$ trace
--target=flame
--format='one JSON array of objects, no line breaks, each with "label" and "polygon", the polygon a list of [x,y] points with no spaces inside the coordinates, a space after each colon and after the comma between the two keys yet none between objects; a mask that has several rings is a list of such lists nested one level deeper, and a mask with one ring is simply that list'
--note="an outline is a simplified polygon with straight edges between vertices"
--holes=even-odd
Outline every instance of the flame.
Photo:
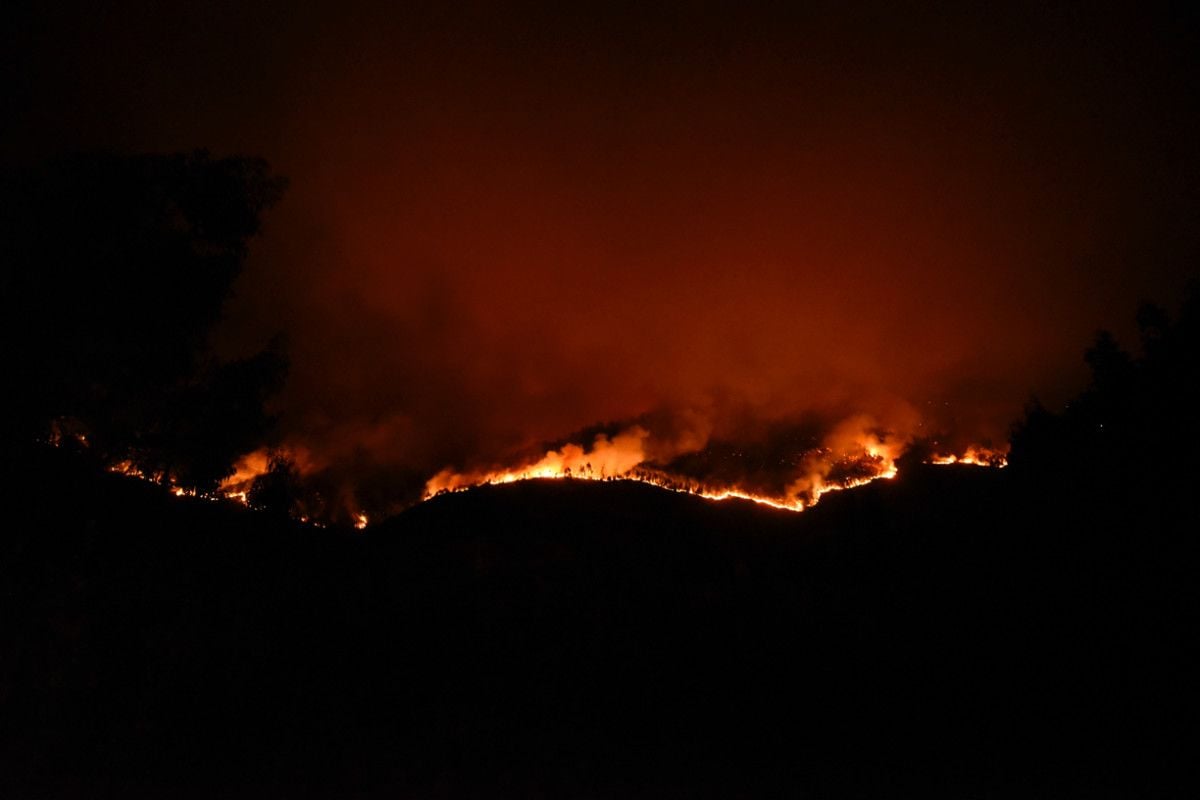
[{"label": "flame", "polygon": [[108,471],[130,477],[146,480],[152,479],[134,465],[131,461],[126,460],[114,463],[108,467]]},{"label": "flame", "polygon": [[716,501],[735,499],[748,501],[783,510],[799,512],[816,504],[824,494],[866,484],[875,480],[893,478],[897,473],[895,460],[903,450],[903,441],[870,430],[869,419],[852,418],[833,431],[822,448],[806,455],[801,464],[800,475],[788,485],[783,493],[775,495],[752,491],[736,485],[723,486],[669,473],[646,463],[646,442],[651,434],[640,426],[631,427],[610,439],[602,434],[596,437],[590,449],[574,443],[549,451],[540,460],[510,468],[459,473],[448,467],[427,481],[423,500],[447,492],[462,491],[476,486],[502,484],[534,479],[621,480],[642,482],[667,490],[694,495]]},{"label": "flame", "polygon": [[216,492],[212,493],[199,491],[194,487],[181,486],[171,478],[160,473],[147,473],[129,460],[122,460],[109,465],[107,471],[129,477],[166,485],[171,494],[177,497],[190,497],[213,501],[229,500],[249,506],[248,493],[255,477],[267,471],[268,459],[265,450],[248,454],[237,462],[235,473],[220,484]]},{"label": "flame", "polygon": [[[256,479],[269,471],[273,456],[282,455],[302,470],[310,469],[314,463],[307,449],[288,446],[285,450],[263,448],[246,454],[235,462],[233,474],[223,480],[214,492],[202,492],[193,487],[180,485],[168,476],[158,473],[148,474],[131,461],[125,460],[110,464],[107,469],[111,472],[165,486],[173,496],[196,498],[212,502],[229,501],[251,508],[250,493]],[[314,519],[310,511],[300,510],[292,515],[300,523],[322,528],[327,527],[327,520]],[[369,518],[365,512],[352,510],[351,517],[355,528],[362,530],[368,526]]]},{"label": "flame", "polygon": [[218,493],[222,496],[245,505],[249,504],[248,496],[255,479],[267,472],[270,465],[270,453],[264,448],[245,455],[234,464],[234,473],[223,481],[218,488]]},{"label": "flame", "polygon": [[643,427],[635,426],[610,439],[605,434],[598,434],[589,452],[578,444],[568,444],[558,451],[549,450],[541,460],[512,469],[487,472],[458,473],[448,467],[426,482],[425,497],[448,491],[455,491],[480,485],[506,483],[539,478],[575,478],[595,480],[624,477],[645,461],[644,443],[649,434]]},{"label": "flame", "polygon": [[[743,500],[797,513],[817,504],[822,496],[881,480],[890,480],[898,474],[896,462],[911,443],[910,439],[876,427],[870,417],[858,416],[845,420],[826,437],[821,447],[801,455],[794,477],[781,493],[773,494],[751,491],[740,485],[719,485],[671,473],[646,462],[648,431],[637,425],[613,437],[598,435],[589,449],[575,442],[547,452],[541,459],[513,467],[484,471],[458,472],[448,467],[427,481],[423,499],[448,492],[464,491],[477,486],[503,484],[532,479],[618,480],[642,482],[671,491],[695,495],[712,501]],[[935,454],[924,463],[935,465],[964,464],[1002,469],[1007,463],[1006,451],[971,445],[963,453]]]},{"label": "flame", "polygon": [[[422,500],[448,492],[465,491],[478,486],[504,484],[537,479],[563,479],[605,481],[633,481],[714,501],[740,500],[797,513],[815,505],[826,494],[897,477],[896,462],[911,442],[907,439],[876,427],[868,416],[849,418],[831,432],[820,447],[800,455],[792,478],[781,492],[773,494],[750,490],[737,484],[724,485],[667,471],[647,458],[650,432],[638,424],[612,436],[597,434],[590,447],[570,442],[557,450],[548,450],[542,458],[513,467],[482,471],[459,472],[447,467],[427,481]],[[249,506],[249,492],[255,480],[270,469],[271,451],[263,449],[248,453],[236,462],[234,471],[213,493],[199,492],[193,487],[182,486],[160,473],[147,473],[130,460],[115,462],[107,468],[112,472],[165,485],[173,495],[214,501],[227,500]],[[1007,467],[1007,451],[972,445],[961,453],[935,453],[924,462],[933,465],[967,465],[996,468]],[[355,529],[362,530],[369,526],[368,514],[358,510],[351,515]],[[50,443],[60,447],[66,437]],[[70,437],[76,441],[85,441],[82,435]],[[310,522],[306,514],[299,521]]]},{"label": "flame", "polygon": [[944,455],[937,454],[931,457],[927,463],[938,465],[969,465],[998,468],[1003,468],[1007,466],[1007,452],[974,446],[968,448],[963,454],[959,455],[952,454]]}]

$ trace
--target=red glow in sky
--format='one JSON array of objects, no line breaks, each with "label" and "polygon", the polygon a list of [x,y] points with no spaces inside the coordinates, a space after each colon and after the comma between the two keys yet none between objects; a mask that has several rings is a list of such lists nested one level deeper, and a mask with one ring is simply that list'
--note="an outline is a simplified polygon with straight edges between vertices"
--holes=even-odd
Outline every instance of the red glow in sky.
[{"label": "red glow in sky", "polygon": [[79,147],[162,151],[198,147],[263,156],[292,181],[288,196],[269,218],[221,335],[233,350],[280,329],[288,334],[294,369],[282,402],[287,436],[327,469],[410,493],[441,468],[493,462],[601,422],[658,419],[661,447],[681,452],[710,440],[761,439],[781,420],[866,414],[883,426],[971,440],[1000,440],[1033,392],[1053,400],[1078,387],[1081,350],[1096,327],[1122,325],[1140,298],[1175,296],[1198,248],[1191,209],[1196,185],[1194,45],[1168,15],[1020,10],[899,12],[885,6],[780,15],[737,6],[544,12],[483,3],[463,12],[343,2],[324,13],[219,2],[185,12],[147,5],[97,18],[64,10],[33,12],[14,43],[13,129],[1,139],[8,161]]}]

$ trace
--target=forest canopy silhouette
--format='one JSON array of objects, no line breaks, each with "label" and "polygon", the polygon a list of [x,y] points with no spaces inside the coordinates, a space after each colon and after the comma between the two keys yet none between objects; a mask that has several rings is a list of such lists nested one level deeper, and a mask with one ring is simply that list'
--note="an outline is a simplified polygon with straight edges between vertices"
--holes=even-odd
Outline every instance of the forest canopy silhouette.
[{"label": "forest canopy silhouette", "polygon": [[127,461],[142,473],[176,485],[209,491],[230,474],[237,457],[270,441],[274,420],[266,401],[282,386],[287,366],[278,337],[252,356],[222,361],[213,354],[209,337],[244,265],[250,240],[260,232],[264,212],[280,200],[287,183],[258,158],[215,158],[199,150],[188,154],[152,155],[83,154],[11,171],[5,177],[0,239],[3,264],[4,369],[13,378],[9,394],[14,410],[5,423],[10,435],[82,442],[103,462]]},{"label": "forest canopy silhouette", "polygon": [[1100,331],[1083,356],[1092,373],[1089,385],[1058,412],[1035,401],[1014,429],[1009,461],[1016,470],[1043,479],[1129,494],[1150,492],[1157,496],[1175,497],[1196,478],[1195,458],[1190,446],[1200,432],[1196,409],[1200,403],[1200,284],[1192,281],[1175,320],[1160,306],[1145,302],[1136,314],[1140,345],[1135,355],[1122,348],[1109,330]]}]

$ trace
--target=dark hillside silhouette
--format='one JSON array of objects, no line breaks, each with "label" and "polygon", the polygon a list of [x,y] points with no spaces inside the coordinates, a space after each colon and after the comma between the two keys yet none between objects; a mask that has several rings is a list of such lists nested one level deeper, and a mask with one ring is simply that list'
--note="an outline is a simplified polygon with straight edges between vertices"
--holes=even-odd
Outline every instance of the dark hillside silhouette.
[{"label": "dark hillside silhouette", "polygon": [[1182,298],[1189,273],[1200,277],[1200,3],[596,2],[16,2],[0,10],[0,731],[0,800],[841,800],[1188,800],[1200,797],[1200,646],[1200,284]]},{"label": "dark hillside silhouette", "polygon": [[10,378],[7,398],[14,410],[4,423],[10,437],[46,437],[52,427],[86,436],[91,451],[107,461],[128,459],[148,474],[167,474],[183,484],[208,489],[228,473],[233,459],[262,442],[269,421],[262,410],[265,398],[279,387],[285,365],[278,345],[237,363],[218,364],[207,351],[207,339],[246,257],[248,241],[259,231],[261,214],[279,199],[285,185],[257,158],[214,158],[199,152],[185,155],[81,155],[4,175],[0,224],[0,259],[3,263],[3,369]]},{"label": "dark hillside silhouette", "polygon": [[[1143,355],[1127,357],[1103,339],[1090,353],[1094,384],[1060,413],[1037,409],[1018,427],[1010,469],[907,465],[898,478],[831,495],[800,516],[741,502],[715,503],[629,482],[535,481],[439,496],[361,534],[302,527],[282,516],[169,496],[160,488],[93,471],[59,448],[9,454],[2,479],[17,502],[0,569],[12,650],[0,674],[3,788],[12,796],[207,796],[1000,797],[1182,796],[1190,781],[1196,603],[1194,468],[1174,450],[1187,410],[1174,396],[1196,357],[1191,300],[1174,324],[1148,312]],[[277,510],[290,504],[291,467],[280,460],[257,489]]]},{"label": "dark hillside silhouette", "polygon": [[295,466],[279,453],[250,491],[258,512],[104,472],[99,465],[121,457],[188,486],[214,487],[238,454],[267,440],[267,398],[284,377],[277,345],[245,360],[216,363],[204,343],[264,211],[281,189],[261,162],[192,156],[74,159],[18,176],[4,187],[5,360],[19,412],[8,424],[0,469],[6,513],[0,556],[0,795],[5,797],[530,796],[657,797],[1066,797],[1183,795],[1191,741],[1177,732],[1194,712],[1196,476],[1197,295],[1190,295],[1176,321],[1150,306],[1141,311],[1142,352],[1130,356],[1104,334],[1087,353],[1093,383],[1061,412],[1035,406],[1017,428],[1008,470],[906,463],[897,478],[830,495],[798,516],[740,501],[717,503],[632,482],[533,481],[439,496],[361,533],[302,525],[289,518],[305,500]]}]

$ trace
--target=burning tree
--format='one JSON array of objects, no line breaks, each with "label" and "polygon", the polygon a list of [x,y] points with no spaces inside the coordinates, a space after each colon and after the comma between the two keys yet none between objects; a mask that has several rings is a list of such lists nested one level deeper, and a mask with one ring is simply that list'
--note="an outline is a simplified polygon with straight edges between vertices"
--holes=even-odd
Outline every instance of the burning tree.
[{"label": "burning tree", "polygon": [[221,363],[209,349],[209,334],[244,265],[249,240],[259,232],[262,213],[280,199],[286,183],[257,158],[213,158],[200,152],[170,155],[84,155],[13,172],[5,177],[0,224],[1,294],[4,306],[3,362],[14,383],[10,398],[18,411],[7,420],[8,434],[27,438],[44,435],[52,425],[78,432],[93,452],[106,461],[128,461],[143,473],[204,490],[215,487],[238,455],[263,443],[272,422],[264,403],[281,385],[286,366],[278,342],[249,358]]},{"label": "burning tree", "polygon": [[268,512],[284,516],[298,515],[300,510],[299,504],[302,491],[300,475],[294,463],[283,454],[272,454],[267,471],[253,480],[246,500],[252,505]]}]

